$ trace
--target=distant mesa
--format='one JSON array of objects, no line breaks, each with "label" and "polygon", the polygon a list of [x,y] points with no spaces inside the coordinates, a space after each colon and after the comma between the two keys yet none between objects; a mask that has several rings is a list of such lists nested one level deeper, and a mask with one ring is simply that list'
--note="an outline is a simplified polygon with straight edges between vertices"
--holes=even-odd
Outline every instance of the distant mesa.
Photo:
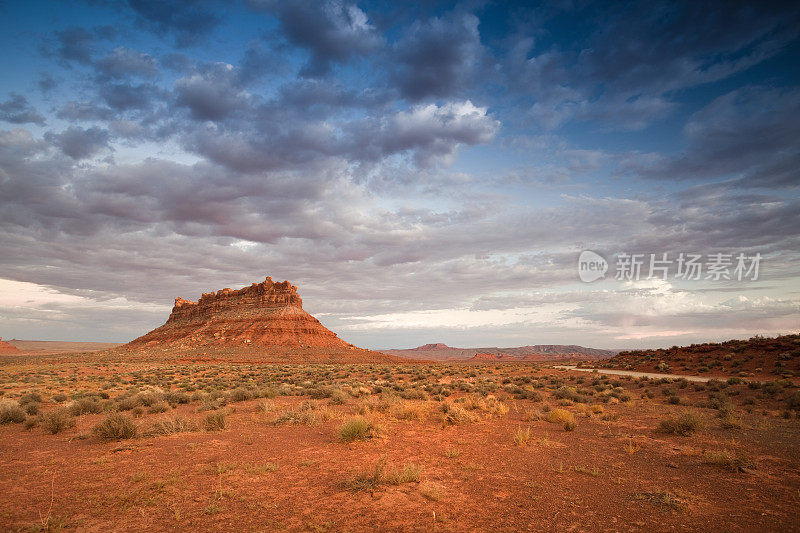
[{"label": "distant mesa", "polygon": [[288,281],[276,283],[268,276],[265,281],[237,290],[226,288],[216,292],[204,293],[197,302],[177,297],[171,314],[164,325],[131,342],[130,346],[143,345],[147,346],[168,344],[186,346],[202,345],[211,346],[272,346],[346,348],[353,346],[339,338],[303,309],[302,300],[297,292],[297,288]]},{"label": "distant mesa", "polygon": [[604,359],[614,356],[619,351],[590,348],[574,345],[533,345],[517,347],[503,348],[494,347],[464,348],[451,347],[443,343],[430,343],[415,348],[380,350],[384,353],[401,357],[435,361],[569,361]]},{"label": "distant mesa", "polygon": [[236,290],[228,288],[203,294],[197,302],[177,297],[171,313],[165,324],[123,346],[118,353],[124,352],[136,356],[158,354],[169,358],[212,359],[289,362],[399,362],[399,358],[359,348],[341,339],[302,308],[303,304],[296,287],[288,281],[275,282],[268,276],[265,281]]},{"label": "distant mesa", "polygon": [[2,341],[2,337],[0,337],[0,354],[5,355],[13,355],[22,353],[20,350],[11,344],[5,341]]}]

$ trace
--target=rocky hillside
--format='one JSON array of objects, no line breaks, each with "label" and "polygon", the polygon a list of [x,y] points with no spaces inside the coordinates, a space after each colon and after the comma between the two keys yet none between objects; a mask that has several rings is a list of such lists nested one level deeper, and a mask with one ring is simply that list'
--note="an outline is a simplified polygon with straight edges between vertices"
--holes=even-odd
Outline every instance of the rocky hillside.
[{"label": "rocky hillside", "polygon": [[800,335],[795,334],[772,338],[756,336],[746,340],[731,340],[719,343],[694,344],[683,347],[674,346],[666,349],[623,351],[607,361],[598,362],[593,366],[651,372],[658,372],[682,374],[699,374],[741,376],[788,377],[800,376]]}]

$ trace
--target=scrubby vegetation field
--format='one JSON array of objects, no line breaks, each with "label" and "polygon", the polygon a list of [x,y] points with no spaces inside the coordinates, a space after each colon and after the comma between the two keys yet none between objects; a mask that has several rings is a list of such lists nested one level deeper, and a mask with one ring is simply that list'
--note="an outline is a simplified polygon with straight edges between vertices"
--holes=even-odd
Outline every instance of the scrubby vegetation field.
[{"label": "scrubby vegetation field", "polygon": [[90,357],[3,359],[0,364],[0,529],[14,531],[84,530],[387,531],[634,530],[706,529],[721,530],[796,530],[800,501],[800,389],[791,380],[751,381],[737,377],[703,383],[570,372],[533,364],[284,365],[280,364],[93,362]]}]

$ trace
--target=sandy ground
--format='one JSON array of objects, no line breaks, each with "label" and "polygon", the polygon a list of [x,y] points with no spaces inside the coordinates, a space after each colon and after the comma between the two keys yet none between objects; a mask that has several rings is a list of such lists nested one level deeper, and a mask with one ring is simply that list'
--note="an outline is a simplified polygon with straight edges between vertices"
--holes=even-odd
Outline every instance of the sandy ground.
[{"label": "sandy ground", "polygon": [[[629,401],[575,402],[556,397],[563,386],[585,391],[603,378],[524,365],[429,365],[403,369],[388,366],[240,365],[45,365],[1,367],[5,399],[35,388],[45,397],[57,390],[105,390],[111,401],[133,385],[145,391],[147,382],[188,382],[226,389],[264,379],[310,388],[321,382],[347,387],[355,381],[371,391],[358,398],[349,396],[340,404],[305,394],[273,397],[264,412],[261,398],[226,404],[226,429],[115,441],[100,439],[90,431],[106,414],[78,415],[76,426],[54,435],[37,426],[29,430],[13,423],[0,426],[0,529],[9,530],[59,529],[86,531],[196,530],[201,531],[554,531],[575,530],[608,531],[672,530],[787,531],[800,529],[800,431],[797,417],[783,418],[781,396],[759,398],[746,384],[725,388],[743,427],[723,429],[715,410],[697,406],[709,398],[706,390],[620,378],[612,390],[629,392]],[[501,414],[475,409],[476,421],[456,425],[446,424],[441,405],[483,395],[456,390],[463,383],[498,384],[493,395],[509,410]],[[364,415],[382,428],[379,437],[343,443],[338,434],[343,423],[381,400],[391,407]],[[208,413],[194,400],[154,415],[145,411],[134,419],[141,428],[176,415],[199,424]],[[664,416],[692,411],[699,415],[704,429],[690,436],[666,434],[657,429]],[[417,472],[416,479],[397,483],[383,482],[365,490],[354,490],[353,483],[360,473],[372,473],[380,462],[387,474],[407,468]],[[387,394],[387,384],[418,391],[427,382],[454,389],[445,399],[429,393],[424,400],[404,400]],[[281,413],[298,410],[305,401],[305,407],[325,415],[312,424],[275,424]],[[546,420],[548,406],[573,412],[577,426],[572,432]],[[527,391],[525,381],[542,384],[541,399],[514,399],[511,387],[517,382]],[[723,452],[744,462],[725,466],[708,462],[709,452]],[[685,404],[671,406],[661,388],[673,388]],[[399,417],[396,404],[422,413],[411,421]],[[41,411],[57,408],[45,398]]]}]

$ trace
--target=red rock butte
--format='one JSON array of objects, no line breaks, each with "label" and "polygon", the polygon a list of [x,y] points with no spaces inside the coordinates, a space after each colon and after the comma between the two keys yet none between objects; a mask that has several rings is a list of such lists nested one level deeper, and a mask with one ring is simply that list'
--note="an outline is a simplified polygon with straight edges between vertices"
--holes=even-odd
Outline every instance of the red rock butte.
[{"label": "red rock butte", "polygon": [[237,290],[227,288],[211,293],[204,293],[197,302],[177,297],[170,316],[164,325],[131,342],[130,346],[144,345],[148,346],[168,344],[182,346],[269,346],[347,348],[352,346],[339,338],[302,308],[302,300],[297,293],[297,288],[288,281],[276,283],[268,276],[265,281]]},{"label": "red rock butte", "polygon": [[22,353],[17,348],[8,342],[2,341],[2,337],[0,337],[0,354],[15,354]]}]

